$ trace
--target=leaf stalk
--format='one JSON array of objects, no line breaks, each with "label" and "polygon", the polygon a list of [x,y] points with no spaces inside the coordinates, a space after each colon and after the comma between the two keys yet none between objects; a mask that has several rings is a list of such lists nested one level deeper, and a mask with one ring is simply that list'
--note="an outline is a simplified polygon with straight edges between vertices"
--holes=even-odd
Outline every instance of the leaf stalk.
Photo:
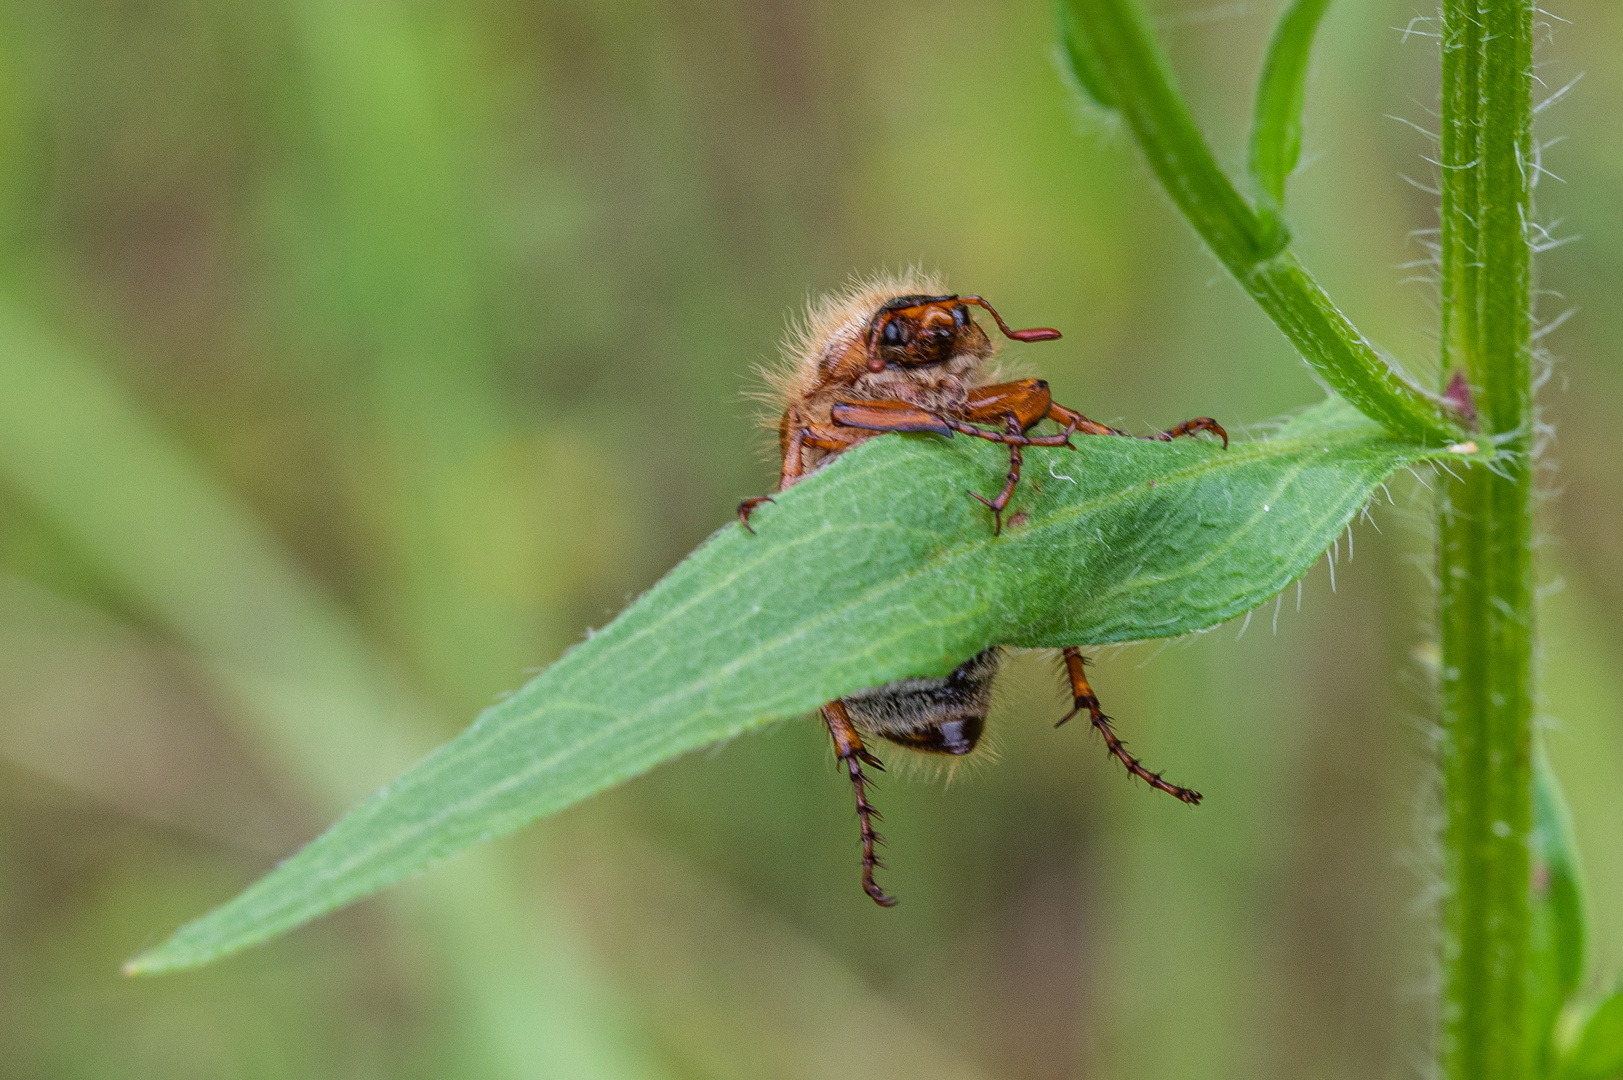
[{"label": "leaf stalk", "polygon": [[1464,438],[1458,415],[1446,401],[1421,389],[1398,373],[1345,316],[1289,250],[1289,230],[1267,197],[1259,210],[1246,201],[1218,165],[1199,130],[1137,0],[1059,0],[1066,56],[1081,85],[1100,105],[1119,111],[1166,191],[1216,257],[1271,318],[1309,364],[1339,394],[1393,433],[1426,445],[1444,445]]}]

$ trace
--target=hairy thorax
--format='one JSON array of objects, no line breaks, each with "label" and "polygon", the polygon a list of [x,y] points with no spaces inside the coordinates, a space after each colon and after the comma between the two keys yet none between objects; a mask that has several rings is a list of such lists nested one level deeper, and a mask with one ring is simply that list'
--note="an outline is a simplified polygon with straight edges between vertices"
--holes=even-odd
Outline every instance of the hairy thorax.
[{"label": "hairy thorax", "polygon": [[[911,368],[889,367],[874,373],[862,362],[840,362],[820,386],[785,413],[780,431],[780,446],[787,446],[787,425],[793,423],[826,425],[830,422],[832,405],[838,401],[902,401],[936,414],[957,415],[966,405],[969,391],[994,379],[986,363],[994,349],[961,352],[942,364]],[[802,450],[803,469],[811,472],[837,455],[809,445]]]},{"label": "hairy thorax", "polygon": [[826,423],[833,403],[839,400],[878,400],[901,401],[935,412],[955,413],[965,406],[969,389],[988,383],[993,378],[986,363],[996,351],[982,334],[977,333],[971,344],[942,363],[917,366],[890,365],[877,372],[868,367],[868,356],[860,341],[844,342],[819,364],[821,376],[815,389],[803,397],[799,407],[804,421]]},{"label": "hairy thorax", "polygon": [[967,404],[968,390],[987,381],[983,369],[983,357],[971,354],[960,354],[943,364],[907,370],[890,367],[877,373],[863,370],[848,388],[848,396],[857,399],[905,401],[930,411],[951,414],[961,411]]}]

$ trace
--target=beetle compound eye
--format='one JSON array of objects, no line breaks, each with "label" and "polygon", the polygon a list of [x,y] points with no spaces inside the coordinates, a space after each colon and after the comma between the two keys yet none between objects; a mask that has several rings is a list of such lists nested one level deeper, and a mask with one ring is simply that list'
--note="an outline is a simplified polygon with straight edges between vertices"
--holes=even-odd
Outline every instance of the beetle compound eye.
[{"label": "beetle compound eye", "polygon": [[896,319],[886,321],[881,334],[881,340],[884,345],[891,346],[901,346],[904,342],[904,335],[902,327]]}]

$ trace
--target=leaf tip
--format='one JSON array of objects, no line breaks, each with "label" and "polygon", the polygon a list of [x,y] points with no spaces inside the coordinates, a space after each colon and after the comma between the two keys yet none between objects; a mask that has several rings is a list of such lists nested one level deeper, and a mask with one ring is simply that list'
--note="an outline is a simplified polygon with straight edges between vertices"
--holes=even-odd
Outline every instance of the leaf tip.
[{"label": "leaf tip", "polygon": [[203,966],[223,954],[216,952],[202,952],[177,942],[174,936],[165,941],[141,952],[124,962],[120,969],[122,975],[128,977],[145,977],[173,973]]}]

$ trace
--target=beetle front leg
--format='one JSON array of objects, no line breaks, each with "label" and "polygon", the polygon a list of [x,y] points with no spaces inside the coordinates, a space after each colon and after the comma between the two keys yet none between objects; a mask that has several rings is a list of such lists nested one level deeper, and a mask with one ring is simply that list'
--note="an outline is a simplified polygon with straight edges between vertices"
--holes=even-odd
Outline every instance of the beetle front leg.
[{"label": "beetle front leg", "polygon": [[1059,424],[1088,435],[1124,435],[1128,433],[1095,422],[1074,411],[1054,405],[1047,380],[1031,378],[977,388],[971,391],[963,414],[966,419],[979,422],[998,422],[1011,413],[1017,418],[1022,432],[1029,430],[1045,419],[1052,419]]},{"label": "beetle front leg", "polygon": [[955,419],[945,419],[943,423],[953,431],[990,441],[1012,446],[1038,446],[1075,448],[1068,440],[1079,428],[1069,424],[1061,433],[1044,436],[1032,436],[1021,433],[1016,419],[1005,431],[994,431]]},{"label": "beetle front leg", "polygon": [[[1131,433],[1092,421],[1079,413],[1056,403],[1051,405],[1048,416],[1058,423],[1075,425],[1076,429],[1086,434],[1134,437]],[[1225,450],[1228,445],[1228,437],[1225,430],[1211,417],[1199,417],[1179,424],[1169,430],[1159,432],[1153,435],[1136,437],[1153,441],[1170,441],[1175,438],[1194,434],[1204,431],[1221,437]]]},{"label": "beetle front leg", "polygon": [[[1007,443],[1010,457],[1010,464],[1004,487],[995,498],[989,499],[972,490],[967,493],[985,505],[994,513],[994,536],[1001,534],[1002,512],[1006,507],[1020,479],[1023,461],[1019,442],[1011,440]],[[1007,429],[1011,435],[1020,436],[1019,419],[1011,414],[1007,421]]]},{"label": "beetle front leg", "polygon": [[1222,439],[1223,447],[1227,448],[1229,440],[1226,431],[1211,417],[1198,417],[1182,422],[1171,429],[1160,433],[1153,437],[1163,441],[1170,441],[1175,438],[1188,435],[1193,435],[1203,431],[1217,435]]},{"label": "beetle front leg", "polygon": [[[1001,533],[1002,515],[1020,479],[1023,463],[1021,446],[1067,447],[1074,449],[1069,437],[1078,429],[1070,423],[1059,434],[1047,436],[1030,436],[1023,433],[1043,417],[1031,418],[1036,410],[1049,408],[1046,384],[1040,380],[1026,380],[1022,383],[986,388],[991,391],[1013,391],[998,395],[984,394],[979,402],[973,400],[966,414],[985,422],[990,420],[990,401],[1004,400],[1012,406],[1004,415],[1004,432],[990,431],[972,424],[950,419],[945,421],[951,429],[967,435],[1005,444],[1010,453],[1010,465],[1004,488],[995,498],[989,499],[973,491],[968,493],[994,512],[994,536]],[[1017,410],[1025,408],[1026,416]]]}]

